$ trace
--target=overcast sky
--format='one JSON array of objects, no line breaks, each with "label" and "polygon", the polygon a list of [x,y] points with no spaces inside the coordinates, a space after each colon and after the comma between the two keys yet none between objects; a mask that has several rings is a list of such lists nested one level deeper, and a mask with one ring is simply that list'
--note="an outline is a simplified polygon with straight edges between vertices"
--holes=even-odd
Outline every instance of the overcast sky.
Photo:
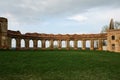
[{"label": "overcast sky", "polygon": [[104,25],[109,25],[110,19],[112,18],[117,21],[120,21],[120,0],[0,0],[0,16],[8,18],[9,24],[9,29],[12,30],[19,30],[23,33],[30,32],[46,33],[63,34],[72,34],[95,33],[99,33]]}]

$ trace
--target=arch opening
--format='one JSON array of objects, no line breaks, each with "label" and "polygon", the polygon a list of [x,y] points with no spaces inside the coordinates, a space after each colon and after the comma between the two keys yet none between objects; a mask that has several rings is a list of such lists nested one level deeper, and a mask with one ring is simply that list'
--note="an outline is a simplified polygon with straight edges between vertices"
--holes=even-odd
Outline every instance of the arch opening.
[{"label": "arch opening", "polygon": [[11,48],[14,49],[16,48],[16,40],[17,39],[13,38],[11,40]]},{"label": "arch opening", "polygon": [[55,40],[53,43],[53,47],[56,48],[58,48],[58,42]]},{"label": "arch opening", "polygon": [[38,48],[42,48],[42,41],[40,40],[39,39],[37,43],[38,45],[37,46]]},{"label": "arch opening", "polygon": [[25,40],[23,39],[21,39],[21,48],[25,48]]},{"label": "arch opening", "polygon": [[50,42],[51,41],[47,40],[45,42],[45,48],[50,48]]},{"label": "arch opening", "polygon": [[74,41],[72,40],[70,40],[69,45],[70,43],[70,48],[74,48]]},{"label": "arch opening", "polygon": [[61,43],[62,47],[62,48],[66,48],[66,41],[62,41],[62,45]]},{"label": "arch opening", "polygon": [[82,48],[82,41],[80,40],[78,40],[78,45],[77,43],[78,49],[80,49]]},{"label": "arch opening", "polygon": [[90,50],[90,40],[86,40],[86,50]]},{"label": "arch opening", "polygon": [[94,49],[97,50],[98,48],[98,44],[99,44],[98,40],[94,40]]},{"label": "arch opening", "polygon": [[30,40],[29,43],[29,48],[33,48],[33,40]]}]

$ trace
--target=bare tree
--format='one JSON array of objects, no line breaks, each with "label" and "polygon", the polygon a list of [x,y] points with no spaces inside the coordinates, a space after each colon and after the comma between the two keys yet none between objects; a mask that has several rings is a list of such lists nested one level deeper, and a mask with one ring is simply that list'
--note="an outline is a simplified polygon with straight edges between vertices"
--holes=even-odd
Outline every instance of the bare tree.
[{"label": "bare tree", "polygon": [[120,22],[117,22],[116,20],[115,25],[115,29],[120,29]]},{"label": "bare tree", "polygon": [[108,31],[109,27],[110,26],[106,25],[102,27],[101,33],[106,33]]},{"label": "bare tree", "polygon": [[[113,23],[114,29],[120,29],[120,22],[116,21]],[[101,33],[105,33],[109,30],[109,26],[107,25],[106,25],[102,27]]]},{"label": "bare tree", "polygon": [[[107,33],[108,29],[109,31],[109,27],[110,26],[106,25],[102,27],[101,33]],[[104,39],[102,43],[104,47],[105,45],[106,47],[107,43]],[[98,42],[97,41],[97,43],[98,43]]]}]

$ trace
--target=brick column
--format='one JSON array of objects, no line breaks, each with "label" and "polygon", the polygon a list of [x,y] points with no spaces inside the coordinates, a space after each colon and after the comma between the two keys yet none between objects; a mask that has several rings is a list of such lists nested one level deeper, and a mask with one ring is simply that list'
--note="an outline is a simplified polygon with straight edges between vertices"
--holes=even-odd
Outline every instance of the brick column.
[{"label": "brick column", "polygon": [[82,40],[82,50],[85,50],[86,48],[86,41],[84,40]]},{"label": "brick column", "polygon": [[41,40],[42,44],[42,48],[44,51],[45,47],[45,40]]},{"label": "brick column", "polygon": [[70,48],[70,41],[68,40],[66,40],[66,49],[69,50]]},{"label": "brick column", "polygon": [[77,50],[79,48],[77,47],[78,41],[77,40],[74,40],[74,49]]},{"label": "brick column", "polygon": [[16,48],[18,51],[21,47],[21,40],[22,39],[18,38],[16,40]]},{"label": "brick column", "polygon": [[103,40],[99,39],[98,48],[98,50],[102,50],[102,41]]},{"label": "brick column", "polygon": [[25,41],[25,49],[29,49],[29,39],[24,39]]},{"label": "brick column", "polygon": [[9,36],[8,38],[8,49],[11,49],[11,40],[12,40]]},{"label": "brick column", "polygon": [[90,49],[90,50],[94,50],[94,40],[91,40]]},{"label": "brick column", "polygon": [[37,48],[37,41],[39,40],[33,40],[33,45],[35,46],[33,46],[36,51]]},{"label": "brick column", "polygon": [[61,40],[58,40],[58,49],[61,50]]},{"label": "brick column", "polygon": [[53,45],[53,40],[50,40],[50,48],[52,51],[54,46]]},{"label": "brick column", "polygon": [[107,51],[110,51],[111,49],[111,40],[110,42],[111,38],[111,36],[108,32],[107,37]]}]

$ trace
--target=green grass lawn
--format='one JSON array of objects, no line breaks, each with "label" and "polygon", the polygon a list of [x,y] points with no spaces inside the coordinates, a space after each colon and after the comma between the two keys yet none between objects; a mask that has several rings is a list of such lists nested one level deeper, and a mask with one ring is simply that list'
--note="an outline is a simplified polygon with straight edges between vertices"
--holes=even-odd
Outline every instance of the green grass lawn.
[{"label": "green grass lawn", "polygon": [[72,50],[68,51],[64,50],[60,51],[54,50],[56,51],[52,51],[46,50],[48,51],[40,51],[42,50],[36,51],[31,50],[29,51],[5,51],[1,50],[0,53],[0,80],[120,80],[120,53],[109,52],[93,51],[76,51]]}]

